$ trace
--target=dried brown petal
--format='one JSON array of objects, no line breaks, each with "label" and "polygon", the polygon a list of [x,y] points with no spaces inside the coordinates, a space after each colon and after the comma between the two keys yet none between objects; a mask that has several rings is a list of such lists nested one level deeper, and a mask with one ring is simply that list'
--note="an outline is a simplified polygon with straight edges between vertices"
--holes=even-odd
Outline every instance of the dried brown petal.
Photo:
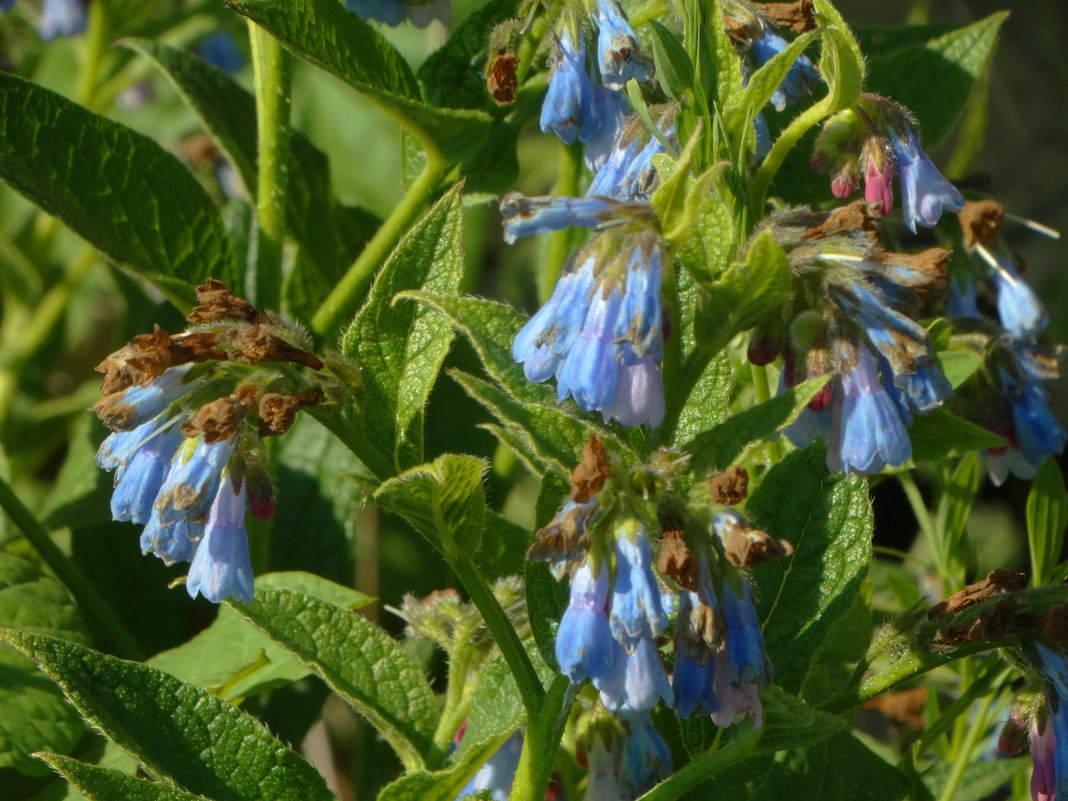
[{"label": "dried brown petal", "polygon": [[723,542],[726,556],[734,565],[742,569],[753,567],[783,556],[787,556],[793,553],[793,546],[785,540],[775,540],[765,532],[729,518],[718,526],[718,531]]},{"label": "dried brown petal", "polygon": [[805,240],[819,240],[839,235],[858,232],[866,233],[874,241],[877,237],[878,230],[875,216],[871,214],[867,203],[862,200],[857,200],[835,210],[826,216],[822,221],[814,223],[805,234]]},{"label": "dried brown petal", "polygon": [[287,432],[293,424],[300,409],[307,406],[319,403],[319,397],[313,393],[304,393],[296,395],[283,395],[278,393],[268,392],[261,397],[259,403],[259,435],[263,437],[275,435],[281,435]]},{"label": "dried brown petal", "polygon": [[993,570],[982,580],[969,585],[933,607],[928,611],[928,618],[932,620],[957,613],[996,593],[1014,591],[1023,588],[1026,583],[1026,573],[1001,570]]},{"label": "dried brown petal", "polygon": [[573,471],[572,476],[573,500],[577,503],[582,504],[588,502],[590,498],[601,490],[611,473],[611,465],[601,440],[596,434],[591,434],[584,449],[582,460]]},{"label": "dried brown petal", "polygon": [[997,246],[1004,215],[1004,205],[992,200],[981,200],[979,201],[966,201],[964,208],[958,215],[962,228],[966,248],[971,249],[978,243],[991,248]]},{"label": "dried brown petal", "polygon": [[220,321],[232,321],[248,323],[263,322],[264,318],[249,302],[236,296],[221,282],[210,277],[204,284],[197,287],[196,293],[199,304],[188,315],[187,320],[196,323],[212,323]]},{"label": "dried brown petal", "polygon": [[519,61],[516,54],[505,52],[497,55],[493,62],[486,82],[487,88],[495,102],[499,105],[507,105],[514,102],[518,85],[516,71]]},{"label": "dried brown petal", "polygon": [[293,362],[317,371],[323,367],[322,361],[315,355],[292,345],[280,338],[266,331],[258,325],[251,325],[247,327],[230,329],[227,333],[227,341],[232,347],[231,356],[235,361],[254,365],[266,362]]},{"label": "dried brown petal", "polygon": [[955,646],[974,641],[993,643],[1003,640],[1008,634],[1014,621],[1014,602],[1006,596],[979,617],[962,625],[948,627],[940,631],[942,642],[947,645]]},{"label": "dried brown petal", "polygon": [[115,431],[125,431],[131,429],[130,418],[138,410],[135,405],[124,401],[125,389],[109,394],[95,403],[91,409],[108,428]]},{"label": "dried brown petal", "polygon": [[547,525],[536,532],[534,542],[528,550],[527,557],[532,561],[556,561],[562,557],[566,559],[577,558],[588,550],[590,542],[589,522],[597,509],[581,506],[573,506],[563,517],[559,514]]},{"label": "dried brown petal", "polygon": [[735,467],[715,475],[710,479],[709,488],[712,504],[731,506],[739,504],[746,499],[748,490],[748,474],[744,467]]},{"label": "dried brown petal", "polygon": [[699,576],[697,562],[692,552],[683,539],[681,530],[667,530],[662,533],[658,562],[658,570],[662,575],[670,577],[682,588],[694,592],[698,591]]},{"label": "dried brown petal", "polygon": [[139,335],[131,342],[111,354],[94,369],[105,374],[100,391],[106,395],[123,390],[138,384],[143,385],[158,377],[167,369],[184,364],[226,359],[226,353],[216,347],[216,335],[209,333],[204,333],[170,336],[157,325],[152,333]]},{"label": "dried brown petal", "polygon": [[813,0],[796,0],[792,2],[779,2],[759,3],[756,8],[776,26],[788,28],[796,33],[801,34],[816,28],[815,11]]},{"label": "dried brown petal", "polygon": [[202,434],[205,442],[209,444],[231,438],[237,431],[244,417],[256,407],[256,396],[259,390],[254,385],[244,385],[233,394],[210,402],[201,407],[192,419],[182,424],[181,433],[186,437],[194,437]]},{"label": "dried brown petal", "polygon": [[952,251],[940,248],[930,248],[919,253],[909,254],[877,250],[871,256],[872,261],[879,264],[904,266],[917,274],[919,278],[911,279],[902,276],[901,271],[895,271],[893,280],[911,290],[926,309],[943,297],[949,280],[948,266],[952,258]]}]

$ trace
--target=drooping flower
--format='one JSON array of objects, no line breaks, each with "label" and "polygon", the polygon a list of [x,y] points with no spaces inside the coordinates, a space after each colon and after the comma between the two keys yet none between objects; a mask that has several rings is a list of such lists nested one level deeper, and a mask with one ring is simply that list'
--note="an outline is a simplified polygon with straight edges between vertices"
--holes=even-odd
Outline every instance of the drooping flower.
[{"label": "drooping flower", "polygon": [[587,678],[605,679],[611,674],[614,652],[614,645],[607,610],[609,579],[607,566],[602,564],[595,579],[588,563],[584,563],[572,577],[569,605],[561,620],[556,639],[556,658],[561,671],[571,679],[572,683],[579,683]]},{"label": "drooping flower", "polygon": [[619,6],[614,0],[597,0],[594,16],[599,29],[598,36],[598,62],[603,82],[609,88],[622,89],[628,80],[633,79],[639,82],[649,81],[653,75],[653,63],[643,56],[636,35]]},{"label": "drooping flower", "polygon": [[234,486],[232,472],[227,472],[223,477],[213,500],[203,534],[192,559],[186,583],[188,594],[194,598],[199,594],[216,604],[231,595],[246,602],[252,601],[253,592],[253,573],[249,555],[245,519],[246,500],[244,485]]},{"label": "drooping flower", "polygon": [[541,107],[540,128],[545,133],[553,132],[569,146],[577,140],[588,143],[597,134],[601,126],[593,85],[585,66],[585,48],[581,39],[576,43],[568,31],[564,31],[559,37],[555,53],[553,70],[550,75],[548,91]]},{"label": "drooping flower", "polygon": [[417,28],[425,28],[435,19],[447,24],[451,18],[451,0],[429,0],[429,2],[402,2],[402,0],[346,0],[347,9],[356,13],[365,20],[380,22],[391,27],[397,27],[407,18]]},{"label": "drooping flower", "polygon": [[963,209],[964,201],[960,192],[940,173],[920,146],[918,133],[907,122],[902,125],[900,133],[892,128],[887,132],[896,160],[901,191],[905,225],[915,234],[917,224],[932,228],[939,220],[944,210],[956,213]]},{"label": "drooping flower", "polygon": [[143,525],[149,522],[155,500],[169,471],[173,457],[182,439],[178,428],[172,425],[164,430],[153,430],[116,472],[115,486],[111,501],[112,519]]},{"label": "drooping flower", "polygon": [[622,798],[633,799],[638,798],[658,783],[672,775],[673,764],[667,744],[652,722],[647,712],[640,712],[629,709],[624,709],[618,712],[626,730],[620,755],[619,788]]},{"label": "drooping flower", "polygon": [[1021,340],[1032,340],[1040,336],[1048,326],[1049,318],[1046,308],[1035,292],[1020,275],[1012,261],[999,254],[991,254],[984,249],[985,253],[991,256],[990,261],[992,268],[991,273],[996,287],[998,316],[1002,325],[1013,338]]}]

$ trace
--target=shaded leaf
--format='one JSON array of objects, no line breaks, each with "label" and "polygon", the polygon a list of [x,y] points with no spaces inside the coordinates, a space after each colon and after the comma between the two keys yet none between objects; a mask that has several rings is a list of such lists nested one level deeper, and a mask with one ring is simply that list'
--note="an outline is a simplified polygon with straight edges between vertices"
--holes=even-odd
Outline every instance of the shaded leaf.
[{"label": "shaded leaf", "polygon": [[936,409],[932,413],[915,418],[909,429],[909,435],[912,442],[912,459],[914,463],[936,461],[943,458],[961,455],[970,451],[986,449],[1004,445],[1004,439],[943,409]]},{"label": "shaded leaf", "polygon": [[203,801],[203,796],[191,794],[164,783],[143,779],[115,770],[88,764],[59,754],[46,752],[36,755],[61,775],[88,801],[167,801]]}]

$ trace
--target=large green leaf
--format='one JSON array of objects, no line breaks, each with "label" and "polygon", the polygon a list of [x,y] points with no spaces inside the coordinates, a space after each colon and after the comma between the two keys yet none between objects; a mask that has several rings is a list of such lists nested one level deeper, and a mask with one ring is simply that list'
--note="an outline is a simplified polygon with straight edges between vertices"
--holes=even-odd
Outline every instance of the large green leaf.
[{"label": "large green leaf", "polygon": [[417,81],[404,59],[380,33],[354,13],[348,12],[337,0],[228,0],[230,6],[266,29],[297,55],[342,79],[399,118],[420,136],[433,141],[448,160],[461,161],[488,141],[493,121],[489,115],[479,111],[438,108],[421,102]]},{"label": "large green leaf", "polygon": [[935,409],[931,414],[917,417],[909,427],[909,435],[912,442],[912,460],[916,463],[935,461],[946,457],[962,455],[968,452],[1001,446],[1005,444],[1003,439],[981,427],[962,419],[943,409]]},{"label": "large green leaf", "polygon": [[[374,216],[360,210],[339,206],[331,192],[329,166],[326,156],[298,131],[292,131],[290,139],[291,164],[288,174],[286,214],[288,228],[307,256],[295,262],[297,267],[286,281],[290,296],[299,292],[302,297],[324,297],[357,255],[359,246],[371,236],[378,223]],[[133,39],[122,42],[159,68],[194,112],[233,165],[250,195],[255,196],[257,188],[257,134],[255,99],[235,80],[190,52],[145,39]]]},{"label": "large green leaf", "polygon": [[930,148],[938,144],[950,131],[966,104],[972,87],[986,66],[993,52],[999,31],[1009,12],[997,12],[972,24],[919,43],[897,49],[870,62],[867,87],[906,105],[921,122],[925,147]]},{"label": "large green leaf", "polygon": [[450,561],[473,554],[478,548],[485,518],[485,496],[483,487],[484,461],[472,456],[445,454],[432,463],[414,468],[383,483],[375,493],[375,501],[388,510],[405,518],[423,534]]},{"label": "large green leaf", "polygon": [[233,251],[219,211],[200,184],[180,161],[151,139],[84,108],[52,92],[3,72],[0,76],[0,177],[44,210],[65,222],[71,229],[116,262],[148,278],[182,302],[192,300],[192,286],[211,276],[230,283],[235,276]]},{"label": "large green leaf", "polygon": [[692,440],[698,434],[727,420],[730,396],[732,372],[731,365],[726,353],[721,353],[711,361],[698,381],[681,414],[675,436],[675,442],[684,442]]},{"label": "large green leaf", "polygon": [[777,684],[789,692],[798,693],[833,628],[851,608],[857,595],[869,595],[868,568],[871,557],[872,515],[865,478],[828,475],[825,448],[818,444],[790,454],[769,471],[746,505],[755,526],[792,543],[795,553],[753,569],[760,589],[759,607],[767,649],[775,670]]},{"label": "large green leaf", "polygon": [[72,758],[52,753],[41,753],[36,755],[60,774],[88,801],[194,801],[203,801],[203,796],[191,794],[164,783],[139,778],[120,771],[88,764]]},{"label": "large green leaf", "polygon": [[[70,751],[86,730],[76,712],[64,700],[61,693],[24,657],[7,644],[0,644],[0,768],[13,767],[24,773],[35,775],[46,773],[48,769],[28,755],[37,749]],[[82,641],[86,640],[85,626],[69,593],[58,581],[42,573],[33,563],[0,551],[0,625]]]},{"label": "large green leaf", "polygon": [[435,759],[433,737],[438,715],[436,703],[422,672],[385,632],[349,608],[317,599],[305,593],[279,589],[258,588],[252,603],[232,603],[233,609],[320,676],[366,718],[390,744],[409,768],[422,767],[425,758]]},{"label": "large green leaf", "polygon": [[423,416],[427,399],[450,344],[452,332],[448,322],[425,308],[409,302],[393,302],[399,292],[421,289],[432,292],[456,292],[463,272],[463,212],[459,185],[439,200],[400,242],[377,277],[364,307],[360,310],[342,338],[342,353],[358,362],[363,377],[359,419],[366,447],[359,456],[382,479],[422,462],[423,449]]},{"label": "large green leaf", "polygon": [[828,97],[831,103],[828,113],[849,107],[855,102],[864,85],[865,73],[864,56],[849,27],[830,0],[814,0],[816,20],[822,29],[823,45],[818,67],[821,75],[828,86]]},{"label": "large green leaf", "polygon": [[[248,625],[231,607],[224,605],[210,626],[180,646],[160,653],[148,660],[148,664],[163,670],[184,681],[209,690],[228,700],[236,700],[298,680],[310,672],[308,668],[262,632]],[[300,572],[280,572],[256,576],[257,587],[294,590],[347,609],[357,609],[374,601],[362,593],[334,583],[312,574]]]},{"label": "large green leaf", "polygon": [[750,445],[767,440],[795,420],[805,407],[827,382],[829,376],[820,376],[792,388],[761,404],[753,406],[710,429],[697,435],[682,448],[691,455],[690,464],[695,476],[714,469],[724,470],[743,457]]},{"label": "large green leaf", "polygon": [[4,629],[1,636],[28,656],[59,685],[70,702],[95,728],[133,756],[150,775],[171,781],[188,791],[220,801],[325,801],[333,798],[319,773],[298,755],[274,738],[258,721],[228,703],[150,666],[117,659],[67,641]]},{"label": "large green leaf", "polygon": [[1026,515],[1033,570],[1033,583],[1040,586],[1052,580],[1062,550],[1065,529],[1068,524],[1068,496],[1065,489],[1065,483],[1056,459],[1051,456],[1042,464],[1034,478],[1027,500]]}]

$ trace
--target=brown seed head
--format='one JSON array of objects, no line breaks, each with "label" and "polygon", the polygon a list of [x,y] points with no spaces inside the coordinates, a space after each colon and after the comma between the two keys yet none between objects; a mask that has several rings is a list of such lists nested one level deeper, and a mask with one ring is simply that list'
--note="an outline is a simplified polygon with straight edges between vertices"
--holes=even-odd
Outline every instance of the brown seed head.
[{"label": "brown seed head", "polygon": [[957,613],[994,594],[1019,590],[1026,584],[1026,573],[1001,570],[992,570],[984,579],[969,585],[933,607],[928,611],[928,618],[932,620]]},{"label": "brown seed head", "polygon": [[504,52],[498,54],[493,61],[486,83],[487,88],[496,104],[501,105],[507,105],[514,102],[518,85],[516,70],[518,63],[518,58],[514,53]]},{"label": "brown seed head", "polygon": [[709,488],[712,504],[731,506],[739,504],[746,499],[748,488],[748,475],[745,468],[739,466],[715,475],[710,479]]},{"label": "brown seed head", "polygon": [[775,540],[765,532],[751,527],[744,523],[733,520],[727,520],[717,529],[723,541],[726,557],[738,568],[745,569],[760,565],[779,557],[791,555],[793,551],[792,545],[784,540]]},{"label": "brown seed head", "polygon": [[111,354],[96,366],[96,371],[106,374],[101,384],[101,392],[107,396],[135,385],[147,384],[171,367],[210,360],[226,360],[225,352],[217,348],[215,334],[204,333],[170,336],[157,325],[152,333],[139,335],[131,342]]},{"label": "brown seed head", "polygon": [[997,246],[1004,215],[1004,206],[992,200],[981,200],[979,201],[966,201],[964,209],[957,214],[962,227],[965,247],[970,250],[978,243],[990,248]]},{"label": "brown seed head", "polygon": [[278,393],[268,392],[261,397],[259,403],[259,435],[263,437],[275,435],[281,435],[287,432],[294,423],[298,411],[305,406],[314,405],[319,402],[319,397],[313,393],[304,393],[296,395],[283,395]]},{"label": "brown seed head", "polygon": [[606,451],[600,438],[595,434],[591,434],[584,449],[582,460],[573,471],[572,476],[573,500],[577,503],[585,503],[602,489],[606,481],[611,474],[611,465]]},{"label": "brown seed head", "polygon": [[184,437],[192,437],[203,435],[205,442],[209,444],[231,438],[237,431],[244,417],[256,407],[256,396],[260,389],[253,385],[246,385],[239,388],[235,393],[210,402],[201,407],[192,419],[183,423],[180,430]]},{"label": "brown seed head", "polygon": [[255,365],[267,362],[293,362],[317,371],[323,367],[323,362],[314,354],[296,347],[268,332],[258,325],[251,325],[246,327],[229,329],[226,334],[226,340],[232,346],[231,357],[238,362]]},{"label": "brown seed head", "polygon": [[235,295],[221,282],[211,277],[204,284],[197,287],[196,292],[199,305],[192,310],[187,318],[192,323],[212,323],[222,321],[231,321],[248,323],[263,322],[265,318],[247,301]]},{"label": "brown seed head", "polygon": [[774,2],[758,3],[754,6],[775,26],[788,28],[796,33],[801,34],[816,28],[815,13],[813,0],[796,0],[792,2]]}]

